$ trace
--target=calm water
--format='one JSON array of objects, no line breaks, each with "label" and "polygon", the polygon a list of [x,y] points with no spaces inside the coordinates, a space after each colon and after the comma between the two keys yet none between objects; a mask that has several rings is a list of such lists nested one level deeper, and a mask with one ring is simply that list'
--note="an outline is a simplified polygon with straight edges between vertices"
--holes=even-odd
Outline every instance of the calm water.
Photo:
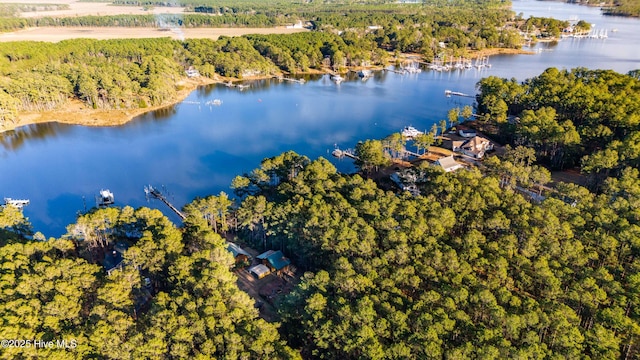
[{"label": "calm water", "polygon": [[[563,41],[536,55],[491,57],[491,69],[444,73],[428,72],[404,76],[389,72],[379,73],[365,82],[354,77],[338,86],[326,77],[316,77],[303,85],[268,81],[253,82],[246,91],[216,85],[193,92],[186,102],[166,110],[148,114],[120,127],[90,128],[57,124],[30,126],[0,136],[0,197],[29,198],[32,203],[24,211],[37,230],[50,237],[63,234],[66,225],[73,222],[77,212],[95,205],[94,197],[102,187],[114,192],[117,205],[146,206],[159,208],[177,222],[177,218],[157,201],[146,202],[142,186],[149,184],[165,189],[173,203],[180,207],[194,198],[224,191],[230,193],[229,184],[233,177],[259,166],[261,159],[292,149],[311,158],[326,156],[342,171],[351,171],[352,163],[331,158],[329,153],[335,144],[350,148],[359,140],[383,137],[409,124],[419,129],[430,129],[433,123],[445,118],[449,108],[472,104],[472,99],[458,97],[446,98],[443,93],[447,89],[473,94],[476,82],[484,76],[494,75],[522,80],[536,75],[548,67],[571,68],[577,66],[614,69],[623,73],[640,67],[640,22],[632,19],[603,18],[597,9],[559,3],[527,1],[514,1],[514,9],[525,16],[554,14],[559,18],[577,17],[618,31],[605,40],[585,39]],[[206,106],[205,101],[221,98],[222,106]]]}]

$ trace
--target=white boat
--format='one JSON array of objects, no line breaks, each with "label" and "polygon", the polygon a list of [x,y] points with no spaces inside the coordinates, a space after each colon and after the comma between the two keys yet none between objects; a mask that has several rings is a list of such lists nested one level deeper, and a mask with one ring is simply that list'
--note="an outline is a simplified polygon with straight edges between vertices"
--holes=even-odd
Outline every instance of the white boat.
[{"label": "white boat", "polygon": [[331,78],[334,82],[339,83],[343,81],[344,79],[343,77],[337,74],[336,75],[332,75]]},{"label": "white boat", "polygon": [[402,136],[407,138],[412,139],[420,135],[424,133],[420,131],[411,126],[406,126],[401,132]]}]

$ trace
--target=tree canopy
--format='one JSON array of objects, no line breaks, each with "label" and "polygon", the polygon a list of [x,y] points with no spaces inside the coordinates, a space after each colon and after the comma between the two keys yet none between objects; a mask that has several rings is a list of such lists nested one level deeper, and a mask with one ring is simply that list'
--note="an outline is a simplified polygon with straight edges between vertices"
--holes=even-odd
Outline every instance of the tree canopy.
[{"label": "tree canopy", "polygon": [[[67,341],[67,347],[3,347],[1,356],[9,358],[78,358],[129,359],[152,358],[180,359],[191,358],[300,358],[279,337],[277,327],[259,318],[253,300],[238,288],[230,269],[233,260],[222,238],[212,230],[204,217],[190,213],[183,230],[178,229],[157,210],[124,208],[94,210],[79,217],[77,222],[69,226],[67,234],[60,239],[42,239],[1,235],[0,258],[0,331],[4,339],[39,339],[45,341]],[[118,270],[106,273],[106,260],[112,250],[124,243],[129,245],[124,254],[123,266]],[[0,212],[0,219],[14,218],[10,226],[22,222],[8,206]]]}]

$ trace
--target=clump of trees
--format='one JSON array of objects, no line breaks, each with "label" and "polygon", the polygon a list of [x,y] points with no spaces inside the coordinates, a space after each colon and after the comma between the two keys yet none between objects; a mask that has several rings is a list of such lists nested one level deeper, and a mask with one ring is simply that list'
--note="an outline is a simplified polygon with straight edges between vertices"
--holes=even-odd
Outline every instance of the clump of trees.
[{"label": "clump of trees", "polygon": [[602,8],[603,14],[608,15],[621,16],[640,17],[640,2],[637,0],[612,0],[613,6],[607,6]]},{"label": "clump of trees", "polygon": [[590,70],[583,68],[564,70],[549,68],[538,76],[520,83],[512,80],[489,77],[478,82],[478,111],[483,117],[484,126],[496,130],[498,139],[510,144],[530,146],[535,149],[538,159],[554,168],[562,168],[580,165],[582,170],[589,174],[594,189],[599,188],[609,175],[618,175],[627,167],[637,167],[640,154],[635,150],[640,128],[640,83],[633,73],[626,75],[607,70]]},{"label": "clump of trees", "polygon": [[[29,346],[3,348],[3,356],[10,358],[24,358],[28,357],[84,359],[89,358],[119,359],[161,358],[174,359],[201,358],[261,358],[296,359],[300,357],[280,340],[277,327],[258,318],[258,312],[249,296],[238,288],[230,271],[233,260],[223,239],[211,229],[210,225],[197,209],[190,209],[183,229],[177,229],[159,210],[123,208],[95,209],[79,217],[62,238],[46,240],[42,234],[31,235],[24,231],[25,221],[20,211],[11,206],[0,208],[0,264],[0,327],[4,336],[11,339],[39,339],[43,341],[66,341],[67,347],[36,348],[33,343]],[[109,252],[117,242],[131,245],[124,255],[124,267],[107,275],[102,265],[104,254]]]},{"label": "clump of trees", "polygon": [[[532,164],[535,155],[526,148],[517,148],[495,166],[495,173],[482,174],[476,170],[446,173],[431,167],[417,169],[423,181],[418,184],[422,196],[384,192],[372,181],[357,175],[342,175],[323,158],[310,162],[294,174],[284,158],[296,158],[291,154],[274,158],[270,171],[293,176],[278,176],[279,182],[261,181],[262,188],[252,187],[253,182],[238,183],[237,189],[253,189],[237,210],[242,214],[240,233],[256,247],[281,249],[305,272],[300,285],[281,303],[282,332],[291,346],[301,349],[304,358],[473,358],[558,357],[627,358],[635,356],[640,335],[639,316],[637,241],[633,240],[637,225],[635,194],[638,188],[638,169],[625,169],[620,179],[607,179],[603,193],[597,196],[575,185],[561,185],[564,199],[550,197],[539,204],[527,200],[509,185],[512,180],[544,183],[549,173]],[[267,173],[264,164],[252,174]]]},{"label": "clump of trees", "polygon": [[[44,339],[77,339],[76,350],[5,348],[8,357],[45,356],[124,358],[162,357],[295,358],[317,358],[555,358],[632,358],[637,355],[640,336],[640,268],[638,236],[639,170],[628,166],[618,177],[607,179],[598,195],[576,185],[558,184],[559,195],[535,203],[520,195],[515,184],[545,184],[549,174],[534,164],[534,150],[517,146],[501,160],[493,159],[484,175],[476,169],[447,173],[433,167],[417,168],[419,196],[381,190],[376,183],[357,174],[339,174],[331,163],[322,158],[312,161],[291,151],[265,160],[259,168],[234,180],[233,186],[241,201],[237,206],[225,193],[198,199],[183,208],[188,217],[178,229],[157,210],[124,208],[95,209],[79,217],[63,238],[46,240],[41,234],[32,235],[28,223],[17,209],[6,207],[0,211],[0,295],[0,323],[7,334],[36,334]],[[281,249],[304,274],[295,290],[279,302],[281,329],[260,319],[249,297],[238,289],[228,268],[234,263],[219,233],[232,232],[257,249]],[[99,263],[103,253],[119,242],[126,242],[125,267],[107,276]]]}]

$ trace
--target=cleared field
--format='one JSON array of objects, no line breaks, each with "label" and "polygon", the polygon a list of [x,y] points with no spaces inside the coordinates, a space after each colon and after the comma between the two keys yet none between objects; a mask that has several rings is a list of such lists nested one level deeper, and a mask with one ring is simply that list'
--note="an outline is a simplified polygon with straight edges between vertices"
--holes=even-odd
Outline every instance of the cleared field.
[{"label": "cleared field", "polygon": [[40,4],[44,3],[59,4],[67,4],[71,8],[67,10],[23,12],[19,16],[29,18],[50,16],[48,17],[67,17],[93,15],[108,15],[131,14],[139,15],[140,14],[179,14],[184,13],[184,9],[180,7],[157,7],[149,11],[142,10],[142,7],[132,6],[115,6],[108,3],[102,3],[80,2],[73,0],[12,0],[0,0],[0,3]]},{"label": "cleared field", "polygon": [[286,34],[307,31],[306,29],[294,29],[282,27],[270,28],[206,28],[184,29],[135,28],[113,27],[43,27],[39,28],[34,28],[8,33],[4,33],[0,34],[0,42],[21,41],[34,41],[57,42],[64,40],[78,38],[105,39],[148,38],[170,37],[174,39],[182,40],[188,38],[205,38],[216,39],[221,36],[239,36],[249,34]]}]

